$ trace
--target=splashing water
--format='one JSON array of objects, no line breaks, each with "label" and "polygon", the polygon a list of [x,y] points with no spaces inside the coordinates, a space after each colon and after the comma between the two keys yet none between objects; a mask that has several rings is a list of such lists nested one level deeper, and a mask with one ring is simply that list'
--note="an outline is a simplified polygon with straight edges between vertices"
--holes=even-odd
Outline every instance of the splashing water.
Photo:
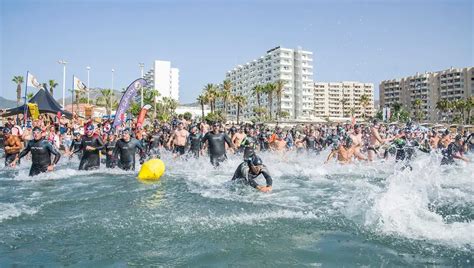
[{"label": "splashing water", "polygon": [[155,184],[142,184],[135,179],[136,173],[102,168],[93,172],[77,171],[78,160],[68,161],[63,159],[55,172],[28,178],[29,162],[25,160],[17,170],[3,169],[0,174],[0,265],[59,265],[102,266],[133,265],[206,266],[210,265],[281,266],[333,264],[338,266],[371,265],[447,265],[470,266],[474,241],[474,188],[473,183],[474,163],[440,168],[438,155],[421,155],[413,161],[411,171],[392,161],[346,165],[322,164],[328,152],[317,155],[291,153],[283,155],[272,153],[260,154],[274,179],[273,191],[265,195],[245,186],[228,182],[240,161],[240,156],[232,156],[218,168],[212,168],[206,157],[195,160],[174,159],[166,153],[162,158],[167,165],[166,175]]}]

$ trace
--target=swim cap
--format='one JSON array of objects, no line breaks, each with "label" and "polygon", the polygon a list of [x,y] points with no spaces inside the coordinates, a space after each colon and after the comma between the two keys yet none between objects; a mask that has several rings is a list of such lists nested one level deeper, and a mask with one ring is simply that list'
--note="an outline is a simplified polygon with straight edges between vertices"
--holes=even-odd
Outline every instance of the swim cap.
[{"label": "swim cap", "polygon": [[261,158],[256,155],[253,155],[250,159],[250,164],[254,166],[261,165],[263,165],[263,163],[261,159]]},{"label": "swim cap", "polygon": [[91,124],[87,126],[86,129],[88,131],[93,131],[94,129],[94,125]]},{"label": "swim cap", "polygon": [[457,134],[455,137],[455,141],[460,141],[462,139],[462,135],[461,134]]},{"label": "swim cap", "polygon": [[42,129],[40,127],[36,126],[37,127],[34,127],[32,131],[35,132],[42,132]]}]

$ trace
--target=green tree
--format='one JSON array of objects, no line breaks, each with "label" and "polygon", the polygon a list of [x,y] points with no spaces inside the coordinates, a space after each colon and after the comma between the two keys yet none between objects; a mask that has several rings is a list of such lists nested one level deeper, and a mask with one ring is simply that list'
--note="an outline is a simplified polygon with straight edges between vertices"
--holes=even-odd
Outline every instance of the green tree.
[{"label": "green tree", "polygon": [[246,105],[247,101],[246,97],[241,95],[238,95],[233,98],[233,102],[237,105],[237,124],[240,124],[240,116],[241,108]]},{"label": "green tree", "polygon": [[466,122],[465,121],[465,115],[466,101],[463,99],[458,99],[453,102],[453,106],[455,110],[459,113],[459,117],[460,117],[462,123]]},{"label": "green tree", "polygon": [[206,94],[202,94],[198,96],[197,100],[200,104],[202,112],[202,119],[204,119],[205,115],[205,111],[204,107],[208,102]]},{"label": "green tree", "polygon": [[21,85],[24,81],[24,80],[23,76],[14,76],[12,80],[17,86],[16,92],[17,94],[17,106],[19,106],[19,104],[21,101],[21,96],[22,90]]},{"label": "green tree", "polygon": [[268,102],[269,108],[269,119],[272,120],[273,106],[273,96],[275,92],[276,87],[274,83],[268,83],[265,85],[265,89],[264,91],[267,95]]},{"label": "green tree", "polygon": [[466,99],[466,108],[467,116],[467,120],[466,124],[471,124],[471,112],[474,106],[474,96],[471,96]]},{"label": "green tree", "polygon": [[344,97],[340,100],[340,102],[342,106],[343,113],[343,117],[347,117],[346,108],[346,106],[349,101],[349,100]]},{"label": "green tree", "polygon": [[28,92],[26,96],[27,100],[28,102],[32,97],[33,99],[34,94],[30,92],[29,94]]},{"label": "green tree", "polygon": [[[106,112],[109,117],[111,113],[113,108],[117,106],[118,104],[117,100],[116,100],[114,91],[110,89],[101,89],[100,91],[100,95],[97,99],[96,101],[96,105],[101,106],[106,108]],[[80,96],[75,98],[80,99]],[[77,95],[81,91],[75,91],[78,92]]]},{"label": "green tree", "polygon": [[436,109],[437,109],[441,112],[443,117],[447,116],[446,115],[446,113],[449,109],[449,105],[450,105],[448,100],[446,99],[440,99],[436,104]]},{"label": "green tree", "polygon": [[210,83],[206,85],[204,89],[206,96],[207,99],[210,105],[211,111],[212,112],[216,111],[215,110],[215,103],[219,95],[216,88],[214,84]]},{"label": "green tree", "polygon": [[418,122],[422,122],[421,121],[423,117],[423,114],[421,110],[421,107],[423,103],[421,99],[415,99],[412,104],[414,111],[414,115]]},{"label": "green tree", "polygon": [[220,96],[223,102],[223,106],[224,114],[227,114],[227,104],[230,100],[232,98],[232,94],[231,91],[232,85],[230,80],[227,79],[223,81],[223,88],[221,92],[220,91]]},{"label": "green tree", "polygon": [[362,117],[365,121],[366,115],[366,109],[370,102],[370,97],[366,94],[362,94],[360,98],[360,105],[361,105],[363,110],[362,111]]},{"label": "green tree", "polygon": [[260,85],[257,85],[252,88],[252,93],[255,97],[256,95],[258,107],[261,108],[261,94],[265,93],[265,89],[264,86]]},{"label": "green tree", "polygon": [[[274,89],[274,93],[275,93],[277,97],[278,107],[277,111],[277,115],[280,116],[282,109],[281,111],[282,101],[282,95],[284,90],[285,84],[286,86],[286,81],[282,80],[279,80],[274,83],[275,88]],[[278,118],[277,119],[278,121]]]},{"label": "green tree", "polygon": [[51,95],[54,95],[54,90],[58,85],[59,84],[54,81],[56,80],[50,80],[48,81],[49,85],[49,90]]}]

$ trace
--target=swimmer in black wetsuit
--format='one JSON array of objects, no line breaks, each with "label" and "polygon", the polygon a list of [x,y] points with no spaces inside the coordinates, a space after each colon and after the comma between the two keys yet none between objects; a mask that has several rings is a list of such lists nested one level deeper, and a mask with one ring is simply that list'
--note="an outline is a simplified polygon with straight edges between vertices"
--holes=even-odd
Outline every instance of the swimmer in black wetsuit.
[{"label": "swimmer in black wetsuit", "polygon": [[160,148],[161,146],[161,136],[162,136],[159,130],[157,129],[155,129],[153,133],[149,138],[148,146],[147,151],[148,157],[151,159],[158,158],[158,160],[161,156]]},{"label": "swimmer in black wetsuit", "polygon": [[229,147],[234,148],[234,146],[231,141],[230,137],[226,134],[220,131],[220,123],[214,123],[211,131],[205,134],[202,140],[202,143],[205,144],[207,143],[211,163],[215,166],[219,166],[219,163],[224,161],[227,159],[225,147],[225,143],[227,143]]},{"label": "swimmer in black wetsuit", "polygon": [[102,140],[98,135],[94,135],[94,129],[93,125],[88,125],[86,131],[86,135],[82,138],[80,147],[70,154],[74,154],[82,150],[82,157],[79,166],[79,170],[89,170],[96,169],[100,167],[100,151],[104,149],[104,144]]},{"label": "swimmer in black wetsuit", "polygon": [[113,152],[114,158],[118,160],[118,167],[124,170],[135,170],[135,155],[138,148],[140,157],[140,163],[143,163],[145,156],[145,152],[144,148],[141,143],[141,142],[134,138],[131,138],[131,133],[130,129],[125,129],[122,133],[122,139],[120,139],[116,142],[114,151]]},{"label": "swimmer in black wetsuit", "polygon": [[[257,155],[253,155],[253,156],[240,164],[237,168],[233,176],[232,181],[239,181],[251,186],[257,189],[262,192],[270,192],[272,189],[272,180],[271,176],[268,171],[267,167],[263,164],[261,159]],[[261,173],[266,181],[266,186],[262,186],[258,184],[255,180]]]},{"label": "swimmer in black wetsuit", "polygon": [[[33,135],[34,139],[28,142],[26,147],[14,160],[11,165],[14,167],[17,161],[26,155],[31,151],[32,159],[32,165],[30,169],[29,176],[34,176],[47,171],[53,171],[55,166],[60,158],[60,154],[54,146],[48,141],[43,139],[42,134],[42,129],[36,126],[33,130]],[[55,156],[52,164],[51,162],[51,154]]]},{"label": "swimmer in black wetsuit", "polygon": [[[69,149],[69,152],[79,151],[78,152],[77,154],[79,159],[83,158],[82,157],[82,151],[81,153],[80,148],[82,141],[81,134],[78,132],[74,132],[73,135],[74,135],[74,139],[73,139]],[[72,154],[71,153],[70,158],[72,158]]]},{"label": "swimmer in black wetsuit", "polygon": [[259,143],[258,138],[254,129],[250,129],[247,135],[241,143],[241,147],[243,148],[243,155],[244,159],[247,159],[254,155],[257,145],[258,141]]},{"label": "swimmer in black wetsuit", "polygon": [[187,140],[187,144],[189,147],[188,153],[192,156],[196,158],[199,158],[201,152],[202,146],[202,141],[201,141],[203,137],[196,126],[193,126],[190,131],[190,135],[189,135]]},{"label": "swimmer in black wetsuit", "polygon": [[111,131],[109,134],[107,143],[105,144],[104,148],[106,159],[106,167],[109,168],[115,168],[116,164],[116,159],[113,154],[117,140],[116,139],[116,135],[114,131]]},{"label": "swimmer in black wetsuit", "polygon": [[455,138],[455,141],[451,143],[444,149],[442,149],[442,153],[443,157],[441,161],[441,165],[450,165],[455,163],[455,159],[459,159],[469,163],[469,159],[467,157],[463,156],[464,148],[463,150],[464,145],[463,142],[462,137],[459,133]]}]

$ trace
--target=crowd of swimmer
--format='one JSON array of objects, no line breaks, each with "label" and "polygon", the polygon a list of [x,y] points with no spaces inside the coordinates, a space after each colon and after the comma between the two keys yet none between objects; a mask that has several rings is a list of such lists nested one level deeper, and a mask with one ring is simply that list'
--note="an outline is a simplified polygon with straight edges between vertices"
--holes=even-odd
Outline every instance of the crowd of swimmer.
[{"label": "crowd of swimmer", "polygon": [[[333,161],[346,164],[356,161],[370,161],[391,158],[403,163],[403,167],[411,169],[410,162],[418,152],[424,153],[437,152],[442,155],[441,165],[453,164],[457,161],[470,161],[465,155],[473,150],[472,133],[462,130],[452,133],[448,129],[440,132],[409,123],[403,127],[380,124],[376,119],[367,125],[351,124],[341,124],[334,126],[323,124],[304,124],[284,129],[278,126],[271,129],[264,124],[229,124],[198,122],[180,117],[165,123],[153,122],[143,126],[132,120],[115,129],[111,127],[112,121],[104,120],[100,123],[89,121],[80,123],[78,119],[49,123],[44,118],[30,122],[23,127],[18,126],[13,118],[9,118],[3,129],[5,158],[5,167],[15,167],[20,159],[31,153],[31,166],[29,175],[34,176],[44,172],[52,171],[62,155],[71,158],[76,156],[80,159],[79,170],[90,170],[99,168],[102,162],[109,168],[120,168],[124,170],[135,170],[136,154],[140,163],[152,158],[160,158],[162,150],[172,151],[175,158],[197,158],[207,156],[214,167],[227,159],[228,154],[241,155],[243,161],[237,168],[232,179],[241,181],[263,192],[272,191],[272,178],[267,168],[257,154],[264,151],[274,151],[283,153],[294,150],[298,153],[318,154],[330,147],[326,162]],[[260,174],[266,179],[266,185],[259,185],[255,180]]]}]

